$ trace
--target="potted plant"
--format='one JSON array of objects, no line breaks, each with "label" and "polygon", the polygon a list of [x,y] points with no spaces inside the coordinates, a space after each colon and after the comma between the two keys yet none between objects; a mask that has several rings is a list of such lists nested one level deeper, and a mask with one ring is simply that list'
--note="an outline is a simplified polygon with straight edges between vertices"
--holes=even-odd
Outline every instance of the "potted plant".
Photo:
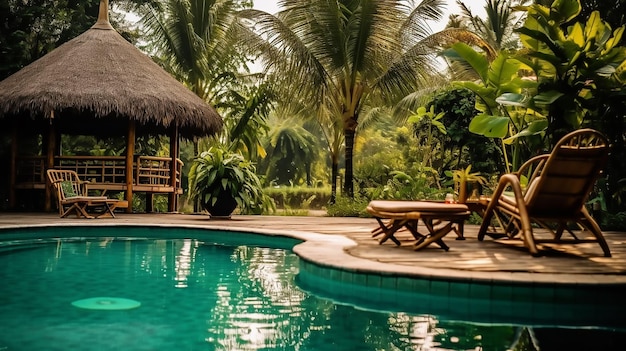
[{"label": "potted plant", "polygon": [[451,171],[446,171],[446,175],[451,177],[454,184],[455,190],[458,195],[458,203],[465,203],[468,198],[467,189],[471,184],[472,195],[471,193],[470,198],[478,198],[478,188],[487,184],[487,181],[485,177],[481,176],[479,172],[471,173],[471,164],[467,168],[458,170]]},{"label": "potted plant", "polygon": [[255,172],[255,167],[253,163],[245,159],[240,153],[231,151],[223,145],[214,145],[199,155],[192,163],[188,176],[189,181],[188,192],[191,199],[198,200],[212,217],[223,218],[229,218],[238,205],[242,212],[253,212],[274,207],[270,197],[263,193],[261,183]]}]

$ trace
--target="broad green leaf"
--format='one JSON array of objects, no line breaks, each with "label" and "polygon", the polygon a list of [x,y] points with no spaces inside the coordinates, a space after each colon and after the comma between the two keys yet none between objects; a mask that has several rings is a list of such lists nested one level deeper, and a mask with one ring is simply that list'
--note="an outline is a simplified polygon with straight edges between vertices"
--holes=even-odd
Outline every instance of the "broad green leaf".
[{"label": "broad green leaf", "polygon": [[497,103],[494,98],[496,91],[495,87],[486,87],[482,85],[478,84],[474,82],[465,81],[463,82],[456,82],[455,84],[462,87],[466,88],[472,91],[476,96],[476,109],[483,112],[490,114],[495,112],[499,105]]},{"label": "broad green leaf", "polygon": [[486,115],[482,114],[484,115],[479,115],[473,118],[469,126],[469,130],[474,133],[488,137],[503,138],[508,134],[509,117],[495,116]]},{"label": "broad green leaf", "polygon": [[435,120],[433,120],[432,123],[432,125],[436,127],[441,133],[445,135],[447,132],[445,125],[439,121]]},{"label": "broad green leaf", "polygon": [[622,26],[618,28],[613,32],[613,36],[607,41],[605,45],[605,50],[602,52],[605,53],[609,51],[619,44],[624,32],[625,28],[626,27]]},{"label": "broad green leaf", "polygon": [[608,65],[596,70],[595,73],[600,76],[609,77],[616,72],[616,68],[610,65]]},{"label": "broad green leaf", "polygon": [[566,66],[561,69],[564,71],[569,70],[571,67],[577,64],[579,59],[583,54],[583,52],[574,44],[570,42],[569,45],[565,45],[565,49],[566,53],[569,58],[569,59]]},{"label": "broad green leaf", "polygon": [[518,56],[517,59],[521,64],[519,69],[525,70],[529,70],[535,72],[541,72],[545,69],[546,63],[540,60],[534,59],[532,59],[526,56]]},{"label": "broad green leaf", "polygon": [[473,92],[477,94],[479,94],[479,92],[485,88],[484,86],[475,82],[469,81],[458,81],[460,82],[455,82],[455,85],[468,89]]},{"label": "broad green leaf", "polygon": [[548,127],[548,120],[545,118],[541,118],[543,119],[538,119],[532,122],[528,125],[527,130],[534,135],[539,134],[545,131]]},{"label": "broad green leaf", "polygon": [[[206,185],[213,184],[217,176],[216,172],[210,172],[207,177],[205,183]],[[200,185],[203,186],[205,185]]]},{"label": "broad green leaf", "polygon": [[602,21],[602,29],[600,33],[598,33],[596,40],[596,44],[593,51],[597,51],[598,48],[602,49],[604,48],[611,37],[612,33],[610,27],[611,26],[608,26],[606,22]]},{"label": "broad green leaf", "polygon": [[524,27],[518,29],[519,33],[529,36],[537,41],[536,45],[527,48],[536,53],[549,54],[557,57],[562,54],[562,50],[555,41],[542,31],[538,30],[534,30]]},{"label": "broad green leaf", "polygon": [[546,18],[550,17],[550,13],[551,9],[548,7],[542,5],[536,4],[532,5],[528,8],[528,16],[540,16]]},{"label": "broad green leaf", "polygon": [[552,4],[550,10],[550,17],[558,23],[563,23],[568,22],[575,18],[579,14],[581,10],[581,6],[578,0],[555,0]]},{"label": "broad green leaf", "polygon": [[598,41],[597,36],[602,34],[602,32],[606,30],[605,26],[602,20],[598,11],[593,11],[590,16],[585,25],[584,31],[585,37],[586,42]]},{"label": "broad green leaf", "polygon": [[534,102],[538,105],[549,105],[553,103],[558,99],[564,95],[562,92],[554,90],[549,90],[551,91],[546,91],[538,94],[533,97]]},{"label": "broad green leaf", "polygon": [[580,22],[576,22],[570,29],[569,33],[568,38],[580,48],[584,47],[585,43],[585,37],[584,30],[581,23]]},{"label": "broad green leaf", "polygon": [[626,83],[626,61],[623,61],[616,69],[615,76],[617,80],[623,84]]},{"label": "broad green leaf", "polygon": [[[243,172],[240,168],[234,168],[233,171],[238,179],[244,180],[245,176]],[[243,165],[243,168],[249,167],[251,166],[245,165]]]},{"label": "broad green leaf", "polygon": [[[525,48],[536,51],[539,50],[540,42],[533,37],[524,33],[524,32],[518,29],[520,41]],[[531,31],[538,30],[539,25],[534,17],[528,16],[524,24],[524,28]]]},{"label": "broad green leaf", "polygon": [[526,97],[525,96],[521,94],[511,93],[505,93],[496,98],[496,101],[501,105],[507,106],[526,107],[527,105]]},{"label": "broad green leaf", "polygon": [[517,77],[518,71],[519,73],[520,62],[514,59],[508,59],[505,54],[501,54],[492,62],[488,72],[488,78],[489,82],[497,87],[509,82],[515,77]]},{"label": "broad green leaf", "polygon": [[451,49],[455,51],[459,56],[471,66],[479,76],[484,83],[487,79],[487,72],[489,68],[489,62],[485,56],[472,48],[468,45],[463,43],[455,43]]},{"label": "broad green leaf", "polygon": [[548,128],[548,123],[547,119],[541,119],[535,121],[531,123],[525,128],[518,133],[510,137],[503,140],[504,144],[511,145],[516,139],[540,134],[544,132]]}]

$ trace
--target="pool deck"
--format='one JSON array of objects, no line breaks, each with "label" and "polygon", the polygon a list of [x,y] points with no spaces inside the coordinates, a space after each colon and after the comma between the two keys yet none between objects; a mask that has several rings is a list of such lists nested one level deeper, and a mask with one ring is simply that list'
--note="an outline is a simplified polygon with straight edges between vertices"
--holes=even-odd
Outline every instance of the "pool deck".
[{"label": "pool deck", "polygon": [[607,231],[603,232],[614,257],[605,258],[596,243],[554,247],[542,246],[542,257],[532,257],[517,240],[494,240],[487,238],[481,242],[477,240],[478,226],[466,225],[464,241],[456,241],[453,234],[444,238],[450,249],[447,253],[434,244],[420,251],[413,251],[410,233],[401,232],[396,235],[403,243],[399,248],[391,242],[380,245],[370,232],[378,226],[375,219],[313,216],[252,216],[236,215],[230,220],[209,219],[208,215],[162,214],[119,214],[113,219],[61,219],[54,213],[0,213],[0,228],[40,225],[135,225],[188,226],[214,229],[243,230],[270,234],[289,235],[309,240],[308,233],[312,239],[310,243],[297,247],[296,253],[319,264],[355,271],[377,272],[387,275],[445,277],[453,279],[474,279],[490,281],[502,280],[530,283],[615,285],[626,286],[626,233]]}]

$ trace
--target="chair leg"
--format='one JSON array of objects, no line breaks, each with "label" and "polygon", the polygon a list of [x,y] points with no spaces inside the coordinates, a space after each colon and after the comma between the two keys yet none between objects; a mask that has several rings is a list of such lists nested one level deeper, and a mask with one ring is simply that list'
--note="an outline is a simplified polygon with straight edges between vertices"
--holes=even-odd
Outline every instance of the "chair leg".
[{"label": "chair leg", "polygon": [[603,235],[599,226],[595,220],[591,216],[585,208],[583,208],[582,213],[584,217],[584,223],[581,224],[585,225],[590,230],[595,237],[598,243],[602,249],[605,257],[612,257],[610,249]]},{"label": "chair leg", "polygon": [[429,228],[430,234],[421,238],[415,245],[414,248],[416,251],[426,247],[432,243],[435,242],[443,249],[448,252],[449,248],[443,241],[443,237],[449,233],[452,229],[454,223],[451,221],[446,224],[441,228],[435,229],[432,227],[432,223],[428,223],[428,221],[425,221],[425,225]]},{"label": "chair leg", "polygon": [[71,214],[73,213],[77,215],[77,217],[80,217],[79,213],[77,209],[77,205],[76,203],[72,203],[68,208],[63,211],[62,209],[60,212],[60,216],[61,218],[65,218]]},{"label": "chair leg", "polygon": [[114,204],[108,203],[104,203],[103,206],[104,207],[102,211],[95,216],[95,218],[115,218],[114,209],[115,211],[116,205]]},{"label": "chair leg", "polygon": [[95,217],[91,215],[86,211],[87,204],[85,203],[80,203],[76,202],[78,203],[72,203],[72,205],[66,210],[61,214],[61,218],[65,218],[71,214],[73,213],[75,214],[77,218],[86,218],[91,219]]},{"label": "chair leg", "polygon": [[396,231],[404,225],[405,221],[401,220],[394,220],[389,222],[390,226],[387,226],[380,218],[376,218],[383,233],[383,237],[380,239],[379,244],[382,244],[390,238],[397,246],[401,246],[400,241],[394,236]]},{"label": "chair leg", "polygon": [[487,208],[484,213],[480,228],[479,229],[478,233],[478,237],[477,237],[479,241],[483,241],[488,229],[489,225],[494,214],[494,211],[497,200],[493,200],[495,201],[490,201],[490,202]]},{"label": "chair leg", "polygon": [[524,216],[520,218],[522,233],[522,237],[525,245],[530,252],[532,256],[539,256],[539,252],[534,239],[532,227],[528,216]]}]

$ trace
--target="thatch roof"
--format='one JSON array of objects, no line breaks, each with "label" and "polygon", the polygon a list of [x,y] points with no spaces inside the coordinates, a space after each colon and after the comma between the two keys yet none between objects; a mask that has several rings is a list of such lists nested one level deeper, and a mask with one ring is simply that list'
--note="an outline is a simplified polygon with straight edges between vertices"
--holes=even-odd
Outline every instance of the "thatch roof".
[{"label": "thatch roof", "polygon": [[174,123],[178,124],[181,135],[188,138],[213,134],[222,127],[222,119],[217,112],[115,31],[108,22],[108,1],[101,2],[99,21],[84,33],[60,46],[41,58],[0,82],[0,118],[16,117],[22,122],[30,118],[39,121],[54,117],[57,122],[65,120],[61,125],[74,126],[74,133],[81,132],[81,125],[92,131],[93,135],[119,133],[126,129],[128,118],[137,121],[137,130],[146,133],[162,133]]}]

